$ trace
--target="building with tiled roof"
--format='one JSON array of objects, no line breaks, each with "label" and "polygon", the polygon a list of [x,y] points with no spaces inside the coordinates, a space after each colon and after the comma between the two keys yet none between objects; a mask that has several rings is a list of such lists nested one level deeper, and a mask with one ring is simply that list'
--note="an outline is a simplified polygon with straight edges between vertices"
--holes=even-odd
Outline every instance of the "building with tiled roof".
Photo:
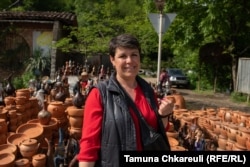
[{"label": "building with tiled roof", "polygon": [[67,26],[78,26],[77,22],[77,18],[74,13],[64,12],[55,12],[47,11],[43,12],[39,11],[27,11],[23,12],[11,11],[0,11],[0,27],[1,31],[0,38],[0,66],[8,68],[12,66],[12,68],[19,68],[18,66],[24,62],[29,56],[31,56],[36,48],[39,48],[43,50],[43,54],[49,54],[51,57],[51,69],[50,75],[52,78],[55,77],[55,73],[57,66],[61,66],[65,61],[64,59],[60,57],[60,52],[51,45],[63,37],[67,36],[69,32],[62,27]]}]

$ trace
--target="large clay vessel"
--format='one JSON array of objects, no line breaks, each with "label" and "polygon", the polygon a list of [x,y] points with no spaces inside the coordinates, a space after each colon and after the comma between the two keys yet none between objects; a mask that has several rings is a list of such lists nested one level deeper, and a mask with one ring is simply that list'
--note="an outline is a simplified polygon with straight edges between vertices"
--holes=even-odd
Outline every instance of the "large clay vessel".
[{"label": "large clay vessel", "polygon": [[59,101],[53,101],[49,103],[47,109],[52,115],[52,117],[57,118],[61,118],[65,116],[65,110],[66,108],[64,104],[63,106],[63,102]]}]

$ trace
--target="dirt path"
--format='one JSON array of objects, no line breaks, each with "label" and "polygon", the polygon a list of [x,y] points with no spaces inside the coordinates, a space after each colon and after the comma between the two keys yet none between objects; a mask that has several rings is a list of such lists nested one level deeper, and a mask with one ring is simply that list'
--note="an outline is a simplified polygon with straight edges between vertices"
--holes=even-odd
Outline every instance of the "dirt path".
[{"label": "dirt path", "polygon": [[[178,88],[173,88],[178,92],[184,97],[186,103],[187,109],[192,110],[199,110],[204,107],[211,108],[227,107],[232,109],[233,110],[238,110],[250,113],[250,105],[248,105],[245,103],[238,103],[234,102],[231,100],[229,95],[219,93],[210,95],[200,94],[194,91],[186,89]],[[151,83],[156,83],[156,78],[144,78],[148,81],[153,82]]]}]

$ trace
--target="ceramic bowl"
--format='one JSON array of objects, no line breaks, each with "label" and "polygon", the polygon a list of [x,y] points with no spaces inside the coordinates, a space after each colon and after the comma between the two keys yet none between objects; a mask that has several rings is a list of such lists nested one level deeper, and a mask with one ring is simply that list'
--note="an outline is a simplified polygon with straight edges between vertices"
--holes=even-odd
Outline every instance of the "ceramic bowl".
[{"label": "ceramic bowl", "polygon": [[21,125],[16,129],[16,133],[21,133],[26,134],[29,138],[34,139],[40,140],[38,139],[40,139],[42,135],[44,130],[42,126],[43,125],[41,125],[37,123],[26,123]]},{"label": "ceramic bowl", "polygon": [[16,133],[9,135],[7,138],[7,143],[9,144],[13,144],[17,146],[19,145],[19,143],[25,139],[26,139],[30,138],[25,134],[21,133]]},{"label": "ceramic bowl", "polygon": [[[48,125],[42,125],[44,129],[44,130],[49,129],[57,130],[58,128],[58,122],[56,118],[51,118],[51,119]],[[36,123],[40,124],[39,119],[33,119],[31,120],[30,120],[26,123]]]},{"label": "ceramic bowl", "polygon": [[9,167],[14,166],[15,159],[15,155],[11,153],[3,153],[1,154],[0,155],[0,161],[1,159],[0,163],[0,167]]},{"label": "ceramic bowl", "polygon": [[16,155],[17,147],[16,145],[12,144],[4,144],[0,145],[0,154],[5,153],[11,153],[15,155]]}]

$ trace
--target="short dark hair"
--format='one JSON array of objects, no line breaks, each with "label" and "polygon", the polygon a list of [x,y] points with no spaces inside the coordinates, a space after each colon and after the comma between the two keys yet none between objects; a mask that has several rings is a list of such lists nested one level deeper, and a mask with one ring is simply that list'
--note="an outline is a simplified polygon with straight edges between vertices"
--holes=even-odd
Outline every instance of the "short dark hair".
[{"label": "short dark hair", "polygon": [[122,34],[117,36],[113,38],[112,38],[109,44],[109,55],[113,57],[115,56],[115,54],[116,48],[121,47],[134,49],[138,49],[140,54],[141,54],[141,47],[139,42],[137,38],[134,36],[130,34]]}]

